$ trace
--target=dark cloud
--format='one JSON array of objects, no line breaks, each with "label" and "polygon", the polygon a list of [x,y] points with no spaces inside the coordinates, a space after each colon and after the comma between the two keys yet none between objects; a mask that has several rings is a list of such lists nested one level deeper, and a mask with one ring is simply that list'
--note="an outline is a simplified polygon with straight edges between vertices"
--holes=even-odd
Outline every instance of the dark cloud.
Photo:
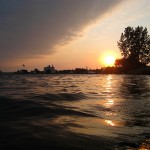
[{"label": "dark cloud", "polygon": [[110,10],[122,0],[0,0],[0,57],[6,58],[12,57],[16,57],[46,54],[47,53],[53,52],[53,47],[61,43],[65,43],[75,38],[82,29],[94,21],[99,17],[105,13],[105,12]]}]

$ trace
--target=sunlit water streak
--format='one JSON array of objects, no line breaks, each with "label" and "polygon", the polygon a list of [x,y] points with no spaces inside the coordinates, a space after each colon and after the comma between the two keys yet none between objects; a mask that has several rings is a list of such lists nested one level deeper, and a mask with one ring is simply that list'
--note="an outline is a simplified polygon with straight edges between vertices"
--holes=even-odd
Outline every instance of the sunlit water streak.
[{"label": "sunlit water streak", "polygon": [[0,76],[0,131],[1,135],[0,142],[0,148],[18,148],[27,149],[29,146],[37,149],[43,148],[58,149],[135,149],[142,149],[144,146],[149,148],[150,136],[150,76],[126,75],[13,75],[9,74]]}]

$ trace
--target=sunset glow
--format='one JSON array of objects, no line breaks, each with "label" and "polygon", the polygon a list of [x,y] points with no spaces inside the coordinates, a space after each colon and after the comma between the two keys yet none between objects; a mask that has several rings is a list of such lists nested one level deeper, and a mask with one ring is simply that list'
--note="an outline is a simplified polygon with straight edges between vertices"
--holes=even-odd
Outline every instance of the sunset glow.
[{"label": "sunset glow", "polygon": [[62,149],[69,150],[73,149],[86,150],[127,149],[150,150],[150,108],[150,35],[150,0],[0,0],[0,116],[0,127],[1,131],[0,144],[0,149],[16,149],[53,149],[58,150]]},{"label": "sunset glow", "polygon": [[106,56],[104,59],[105,64],[109,66],[113,66],[115,61],[115,57],[113,56]]},{"label": "sunset glow", "polygon": [[[0,14],[1,27],[0,28],[0,70],[3,72],[13,72],[22,69],[22,64],[25,64],[27,70],[30,71],[36,68],[42,71],[44,67],[48,66],[49,64],[53,64],[57,70],[81,68],[85,68],[87,67],[91,69],[97,68],[101,68],[114,65],[115,58],[119,59],[122,57],[119,49],[116,42],[120,39],[120,36],[124,29],[129,26],[133,27],[140,26],[147,27],[149,34],[150,32],[150,24],[149,20],[150,16],[150,1],[146,0],[119,1],[117,0],[110,1],[100,0],[86,0],[78,1],[74,0],[70,1],[60,0],[62,1],[42,0],[42,6],[41,1],[33,0],[33,2],[19,1],[15,1],[8,0],[8,1],[0,2],[0,6],[2,7],[2,11]],[[29,12],[30,17],[26,17]],[[17,21],[17,25],[13,23]],[[11,3],[7,2],[11,1]]]}]

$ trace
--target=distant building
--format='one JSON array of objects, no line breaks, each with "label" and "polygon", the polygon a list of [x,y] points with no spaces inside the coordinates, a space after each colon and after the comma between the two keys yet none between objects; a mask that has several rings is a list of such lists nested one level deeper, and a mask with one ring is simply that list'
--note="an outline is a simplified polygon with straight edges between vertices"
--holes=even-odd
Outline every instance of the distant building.
[{"label": "distant building", "polygon": [[54,74],[58,71],[56,71],[54,66],[52,65],[53,66],[48,65],[47,67],[44,67],[44,73],[50,74]]}]

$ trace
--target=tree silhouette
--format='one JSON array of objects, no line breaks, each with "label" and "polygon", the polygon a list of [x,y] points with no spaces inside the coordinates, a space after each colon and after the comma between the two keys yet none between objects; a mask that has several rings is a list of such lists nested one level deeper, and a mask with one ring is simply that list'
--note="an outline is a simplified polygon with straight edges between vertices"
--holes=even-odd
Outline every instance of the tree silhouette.
[{"label": "tree silhouette", "polygon": [[117,67],[124,67],[124,62],[125,64],[124,59],[116,59],[114,65]]},{"label": "tree silhouette", "polygon": [[150,37],[148,34],[147,28],[146,27],[144,28],[140,26],[139,26],[134,29],[133,27],[127,26],[129,27],[125,28],[124,33],[122,33],[120,39],[117,43],[123,57],[122,61],[120,60],[117,62],[115,63],[120,63],[117,65],[122,65],[122,66],[135,68],[136,67],[146,66],[146,64],[150,63]]}]

